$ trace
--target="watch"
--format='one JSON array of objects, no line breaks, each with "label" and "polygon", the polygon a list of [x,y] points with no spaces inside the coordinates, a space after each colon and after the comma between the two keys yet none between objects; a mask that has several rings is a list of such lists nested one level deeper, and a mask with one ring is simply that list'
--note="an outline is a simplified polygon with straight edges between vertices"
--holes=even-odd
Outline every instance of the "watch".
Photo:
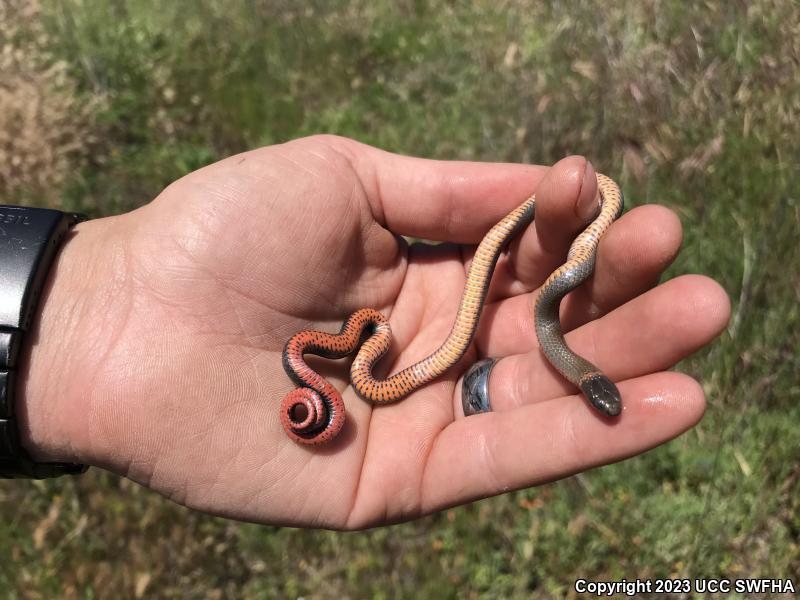
[{"label": "watch", "polygon": [[15,393],[18,362],[21,346],[29,332],[37,307],[39,298],[54,258],[65,235],[72,226],[87,218],[82,215],[49,209],[0,205],[0,478],[29,478],[42,479],[86,472],[87,466],[73,463],[40,463],[32,460],[21,444],[17,420],[15,414]]}]

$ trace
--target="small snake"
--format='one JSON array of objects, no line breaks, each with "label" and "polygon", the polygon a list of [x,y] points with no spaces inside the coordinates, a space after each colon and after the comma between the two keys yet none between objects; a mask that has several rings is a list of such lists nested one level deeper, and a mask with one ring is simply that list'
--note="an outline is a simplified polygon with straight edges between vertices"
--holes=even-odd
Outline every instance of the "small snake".
[{"label": "small snake", "polygon": [[[289,437],[297,443],[312,445],[328,442],[338,434],[345,422],[345,408],[340,392],[306,364],[302,356],[307,353],[333,359],[343,358],[356,350],[365,330],[369,332],[351,366],[350,381],[359,396],[378,405],[399,400],[441,375],[461,359],[472,342],[498,257],[511,238],[534,219],[535,196],[531,196],[494,226],[480,242],[471,264],[455,322],[448,336],[439,348],[426,358],[383,380],[372,377],[372,367],[388,350],[391,339],[389,323],[380,312],[369,308],[357,310],[344,323],[338,335],[306,329],[290,338],[283,351],[283,366],[288,375],[299,387],[288,393],[281,404],[281,422]],[[615,416],[621,412],[621,398],[616,386],[593,365],[570,350],[565,343],[559,320],[561,298],[588,278],[594,269],[596,249],[600,238],[623,210],[623,198],[620,189],[612,179],[598,173],[597,178],[601,201],[599,214],[571,244],[566,263],[550,275],[541,288],[534,310],[535,327],[540,346],[550,363],[567,379],[581,389],[593,406],[604,415]]]}]

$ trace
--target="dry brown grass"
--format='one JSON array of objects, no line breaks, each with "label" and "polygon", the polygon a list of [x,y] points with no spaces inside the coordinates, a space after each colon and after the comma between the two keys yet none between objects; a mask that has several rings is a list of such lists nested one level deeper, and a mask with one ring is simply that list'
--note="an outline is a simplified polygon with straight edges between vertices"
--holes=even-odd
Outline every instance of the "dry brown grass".
[{"label": "dry brown grass", "polygon": [[95,116],[99,101],[87,102],[77,94],[76,83],[70,76],[66,63],[56,60],[46,49],[48,41],[39,18],[40,6],[38,0],[4,0],[0,5],[0,191],[5,202],[30,202],[59,207],[62,186],[68,177],[89,155],[95,135]]}]

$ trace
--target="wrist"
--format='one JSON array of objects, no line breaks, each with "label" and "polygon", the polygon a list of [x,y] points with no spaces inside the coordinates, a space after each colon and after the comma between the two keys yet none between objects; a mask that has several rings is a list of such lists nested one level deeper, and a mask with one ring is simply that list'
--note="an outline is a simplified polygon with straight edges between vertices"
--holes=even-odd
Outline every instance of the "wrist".
[{"label": "wrist", "polygon": [[82,222],[67,234],[49,272],[30,328],[23,338],[20,351],[18,377],[16,385],[16,411],[21,443],[30,456],[38,462],[65,462],[90,463],[92,458],[88,414],[88,401],[91,390],[91,375],[97,354],[92,351],[93,335],[105,331],[102,304],[96,301],[108,293],[103,289],[114,279],[108,271],[112,223],[116,218]]}]

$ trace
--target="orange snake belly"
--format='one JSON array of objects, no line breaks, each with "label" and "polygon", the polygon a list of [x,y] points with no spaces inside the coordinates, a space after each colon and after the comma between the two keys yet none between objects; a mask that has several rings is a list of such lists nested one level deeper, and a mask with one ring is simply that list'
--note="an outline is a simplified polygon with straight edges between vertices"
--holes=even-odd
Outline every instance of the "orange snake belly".
[{"label": "orange snake belly", "polygon": [[[441,375],[461,359],[472,342],[498,257],[508,242],[534,219],[535,196],[531,196],[491,228],[479,244],[471,264],[455,321],[449,334],[440,347],[427,357],[385,379],[379,380],[372,377],[372,368],[388,349],[391,341],[391,332],[387,319],[376,310],[368,308],[357,310],[346,320],[338,334],[309,330],[301,331],[290,338],[283,351],[283,366],[288,375],[299,387],[287,394],[281,404],[281,422],[289,437],[300,444],[313,445],[328,442],[338,434],[345,421],[345,408],[340,392],[305,363],[303,354],[313,354],[328,358],[342,358],[356,351],[365,330],[370,335],[362,344],[351,366],[350,380],[358,396],[376,404],[396,402]],[[588,278],[593,271],[597,246],[601,237],[623,210],[623,196],[615,182],[602,174],[597,174],[601,203],[599,214],[571,244],[566,262],[550,275],[541,288],[534,309],[535,328],[541,349],[551,364],[567,379],[580,388],[595,408],[606,416],[617,416],[621,410],[621,399],[616,386],[593,365],[570,350],[565,343],[559,320],[561,298]]]}]

